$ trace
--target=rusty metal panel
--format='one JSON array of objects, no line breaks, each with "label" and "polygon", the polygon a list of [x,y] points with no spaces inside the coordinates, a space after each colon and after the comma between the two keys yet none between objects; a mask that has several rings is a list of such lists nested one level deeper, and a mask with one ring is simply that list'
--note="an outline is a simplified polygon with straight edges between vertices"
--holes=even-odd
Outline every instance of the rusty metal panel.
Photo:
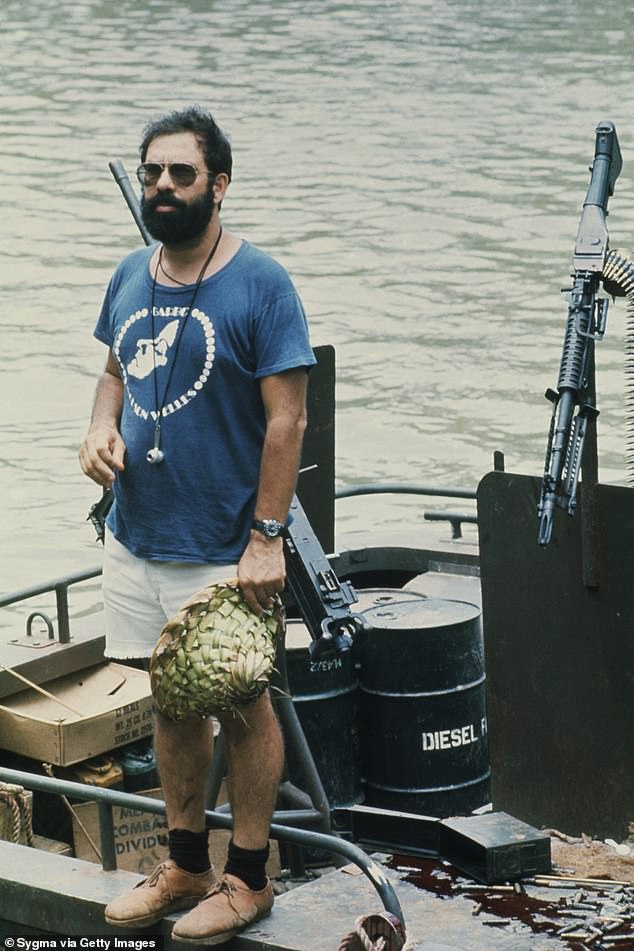
[{"label": "rusty metal panel", "polygon": [[[592,486],[597,533],[588,533],[583,514],[584,486],[580,485],[581,505],[573,518],[557,510],[552,543],[538,546],[536,510],[540,483],[537,478],[494,471],[483,478],[478,489],[478,507],[493,805],[535,825],[558,828],[569,833],[624,838],[634,814],[634,548],[634,488],[600,485]],[[595,568],[591,582],[584,568],[591,557]]]}]

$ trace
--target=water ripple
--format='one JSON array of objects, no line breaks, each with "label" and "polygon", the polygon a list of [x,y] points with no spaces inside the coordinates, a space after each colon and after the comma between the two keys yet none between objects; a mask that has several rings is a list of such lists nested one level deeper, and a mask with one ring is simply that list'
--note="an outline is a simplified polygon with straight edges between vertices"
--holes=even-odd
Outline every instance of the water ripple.
[{"label": "water ripple", "polygon": [[[0,8],[0,139],[4,227],[0,230],[5,356],[0,388],[4,408],[0,468],[7,508],[3,587],[12,588],[62,563],[76,566],[96,551],[84,514],[96,492],[79,473],[76,458],[104,353],[91,334],[105,284],[117,259],[140,242],[106,164],[118,156],[133,170],[142,124],[164,110],[195,101],[211,106],[233,140],[237,170],[224,209],[225,224],[277,256],[290,269],[310,314],[314,342],[336,344],[338,373],[337,470],[339,481],[396,480],[475,484],[490,467],[493,449],[503,449],[516,471],[541,472],[548,416],[543,390],[555,384],[566,311],[560,288],[566,286],[597,121],[610,117],[618,127],[626,165],[611,203],[612,246],[634,246],[634,191],[631,186],[634,68],[626,10],[618,0],[563,0],[559,3],[393,0],[180,0],[57,0],[5,1]],[[601,465],[604,481],[623,479],[623,305],[610,311],[609,333],[598,351]],[[385,522],[404,516],[402,498],[372,503],[373,516]],[[339,523],[354,530],[364,520],[363,504],[342,508]]]}]

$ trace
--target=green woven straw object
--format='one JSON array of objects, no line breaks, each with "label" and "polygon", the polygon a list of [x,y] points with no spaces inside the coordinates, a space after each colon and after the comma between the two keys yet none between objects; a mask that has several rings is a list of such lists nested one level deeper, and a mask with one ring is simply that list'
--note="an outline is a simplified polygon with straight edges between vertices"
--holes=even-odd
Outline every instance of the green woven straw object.
[{"label": "green woven straw object", "polygon": [[158,709],[171,720],[181,720],[187,717],[204,718],[214,713],[231,712],[259,697],[267,688],[274,666],[277,643],[283,632],[283,617],[279,601],[273,610],[257,617],[246,604],[236,580],[227,582],[209,586],[196,594],[163,628],[150,661],[151,688]]}]

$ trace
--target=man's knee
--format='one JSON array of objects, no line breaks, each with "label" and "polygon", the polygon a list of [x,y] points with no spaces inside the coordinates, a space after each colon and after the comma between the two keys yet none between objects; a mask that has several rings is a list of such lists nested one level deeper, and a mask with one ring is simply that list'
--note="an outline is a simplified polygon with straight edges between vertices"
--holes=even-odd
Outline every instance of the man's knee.
[{"label": "man's knee", "polygon": [[279,727],[276,715],[273,709],[268,691],[252,702],[241,707],[234,713],[218,713],[218,720],[229,742],[235,743],[256,733],[278,732]]},{"label": "man's knee", "polygon": [[198,746],[204,749],[213,741],[213,723],[210,719],[190,718],[175,721],[166,716],[154,707],[154,728],[155,734],[160,740],[173,744],[178,744],[187,749]]}]

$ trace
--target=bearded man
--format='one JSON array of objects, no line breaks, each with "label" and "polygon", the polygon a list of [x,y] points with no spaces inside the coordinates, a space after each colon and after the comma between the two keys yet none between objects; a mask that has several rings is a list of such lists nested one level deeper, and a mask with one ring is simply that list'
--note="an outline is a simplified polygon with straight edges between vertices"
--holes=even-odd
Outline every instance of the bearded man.
[{"label": "bearded man", "polygon": [[[79,453],[83,472],[102,487],[113,487],[115,500],[107,520],[103,577],[107,657],[123,660],[149,657],[164,624],[196,590],[236,575],[246,602],[258,614],[269,607],[286,583],[282,536],[296,482],[306,418],[307,369],[314,364],[303,307],[287,272],[265,253],[221,226],[219,211],[231,180],[232,160],[230,144],[209,113],[193,107],[158,118],[145,129],[140,149],[143,222],[157,243],[129,254],[113,272],[94,335],[109,348],[105,369],[99,380],[89,429]],[[169,720],[157,712],[153,733],[169,828],[169,855],[140,886],[112,901],[106,910],[106,921],[124,927],[147,927],[173,911],[192,909],[173,926],[174,940],[213,945],[226,942],[247,924],[271,913],[273,892],[265,871],[269,828],[283,765],[283,741],[270,698],[267,692],[242,710],[243,717],[219,716],[227,742],[233,833],[224,870],[218,881],[210,865],[204,815],[205,787],[212,756],[212,722],[204,719]]]}]

